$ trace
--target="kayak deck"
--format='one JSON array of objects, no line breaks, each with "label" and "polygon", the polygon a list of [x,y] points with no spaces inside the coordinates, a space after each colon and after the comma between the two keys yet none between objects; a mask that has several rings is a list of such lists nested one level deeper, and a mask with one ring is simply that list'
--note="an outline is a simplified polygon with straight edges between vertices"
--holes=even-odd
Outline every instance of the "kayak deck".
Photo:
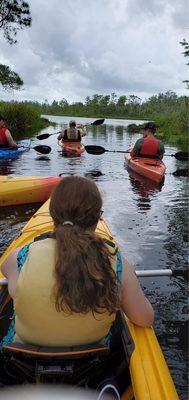
[{"label": "kayak deck", "polygon": [[0,206],[6,206],[24,204],[40,202],[45,202],[50,196],[52,191],[62,178],[57,176],[41,177],[20,177],[4,176],[0,176]]},{"label": "kayak deck", "polygon": [[[129,329],[135,344],[135,349],[131,357],[129,370],[130,368],[131,385],[127,388],[125,390],[121,397],[121,400],[177,400],[179,399],[173,382],[164,357],[154,332],[152,328],[142,328],[128,321],[127,321]],[[15,239],[2,256],[0,260],[0,265],[15,248],[21,246],[21,247],[30,242],[37,236],[45,232],[54,230],[52,220],[49,214],[49,199],[34,215],[21,231],[21,233],[16,240]],[[103,219],[100,219],[96,232],[105,239],[113,241],[112,235],[108,227]],[[0,278],[3,278],[2,274],[0,274]]]},{"label": "kayak deck", "polygon": [[25,139],[27,140],[22,140],[15,142],[23,147],[15,148],[17,149],[13,148],[0,148],[0,160],[3,159],[12,159],[16,158],[26,151],[28,151],[30,150],[30,146],[31,140],[29,139]]},{"label": "kayak deck", "polygon": [[75,155],[73,154],[78,155],[82,154],[85,150],[85,146],[80,142],[59,142],[60,147],[62,147],[63,154],[64,153]]},{"label": "kayak deck", "polygon": [[156,160],[152,158],[150,159],[151,158],[136,157],[132,158],[130,153],[126,153],[125,158],[126,165],[132,170],[139,174],[140,175],[152,180],[158,183],[162,181],[164,177],[166,168],[165,165],[162,160]]}]

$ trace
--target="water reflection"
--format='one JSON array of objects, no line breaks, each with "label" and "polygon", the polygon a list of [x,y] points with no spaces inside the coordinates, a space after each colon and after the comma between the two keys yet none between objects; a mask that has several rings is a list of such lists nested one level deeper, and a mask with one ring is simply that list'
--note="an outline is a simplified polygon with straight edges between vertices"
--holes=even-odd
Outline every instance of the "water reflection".
[{"label": "water reflection", "polygon": [[129,180],[134,193],[138,195],[135,199],[137,205],[139,209],[139,212],[144,212],[150,210],[151,206],[151,197],[154,197],[159,191],[160,193],[164,184],[164,180],[160,183],[153,182],[153,181],[141,176],[127,167],[126,168],[129,174]]},{"label": "water reflection", "polygon": [[91,127],[87,126],[86,128],[87,132],[87,135],[90,135],[90,137],[95,138],[102,138],[100,137],[106,138],[109,131],[109,128],[108,130],[106,124],[102,124],[104,125],[96,126],[89,126]]},{"label": "water reflection", "polygon": [[121,140],[123,137],[124,131],[123,126],[117,126],[115,129],[116,134]]},{"label": "water reflection", "polygon": [[0,160],[0,175],[7,175],[11,174],[14,169],[14,166],[16,163],[15,159],[11,159],[13,160]]},{"label": "water reflection", "polygon": [[49,162],[51,160],[49,156],[38,156],[40,157],[36,157],[36,161],[45,161]]},{"label": "water reflection", "polygon": [[97,170],[89,170],[91,171],[87,171],[84,175],[84,176],[92,179],[94,178],[98,178],[104,175],[101,171]]}]

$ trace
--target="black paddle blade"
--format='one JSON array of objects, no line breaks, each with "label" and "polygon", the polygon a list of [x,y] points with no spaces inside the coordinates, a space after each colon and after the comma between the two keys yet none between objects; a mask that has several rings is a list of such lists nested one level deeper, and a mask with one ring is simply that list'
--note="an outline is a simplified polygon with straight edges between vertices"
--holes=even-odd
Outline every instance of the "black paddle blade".
[{"label": "black paddle blade", "polygon": [[51,135],[49,134],[40,134],[42,135],[38,135],[37,138],[39,140],[41,140],[49,138]]},{"label": "black paddle blade", "polygon": [[51,147],[43,145],[41,145],[33,147],[34,150],[40,153],[45,154],[49,154],[51,151]]},{"label": "black paddle blade", "polygon": [[105,119],[98,119],[100,120],[96,120],[92,123],[91,124],[91,125],[95,125],[94,126],[103,124],[104,120]]},{"label": "black paddle blade", "polygon": [[181,152],[178,152],[174,155],[173,156],[178,160],[183,161],[187,161],[188,159],[188,152],[184,152],[180,151]]},{"label": "black paddle blade", "polygon": [[179,276],[183,277],[187,282],[189,279],[188,279],[189,277],[189,273],[188,269],[183,270],[185,271],[177,269],[172,271],[172,276],[175,277],[181,277]]},{"label": "black paddle blade", "polygon": [[189,169],[179,169],[173,172],[173,174],[174,176],[179,177],[188,177],[189,175]]},{"label": "black paddle blade", "polygon": [[87,153],[95,155],[100,155],[109,150],[104,149],[102,146],[89,145],[86,145],[85,148],[85,149],[87,152]]}]

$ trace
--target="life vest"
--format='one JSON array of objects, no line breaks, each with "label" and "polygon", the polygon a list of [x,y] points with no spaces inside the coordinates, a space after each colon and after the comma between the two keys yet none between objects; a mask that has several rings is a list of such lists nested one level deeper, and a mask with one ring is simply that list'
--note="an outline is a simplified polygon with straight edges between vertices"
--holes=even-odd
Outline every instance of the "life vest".
[{"label": "life vest", "polygon": [[[88,344],[98,342],[107,335],[115,318],[115,314],[110,314],[105,310],[99,314],[88,312],[87,314],[58,312],[55,307],[55,302],[52,295],[55,284],[55,280],[54,271],[56,259],[56,240],[52,238],[49,238],[32,243],[30,246],[28,256],[19,275],[14,302],[14,308],[16,313],[15,324],[17,338],[27,343],[35,345],[50,346],[68,346]],[[111,239],[108,246],[111,252],[111,265],[115,272],[117,271],[117,255],[113,255],[116,247]]]},{"label": "life vest", "polygon": [[1,129],[0,127],[0,145],[7,145],[8,143],[6,135],[6,131],[7,129],[6,127],[2,127]]},{"label": "life vest", "polygon": [[158,154],[159,143],[158,139],[155,138],[150,136],[151,137],[145,137],[143,140],[142,146],[140,150],[139,154],[145,154],[149,155],[154,156]]},{"label": "life vest", "polygon": [[64,139],[62,140],[66,141],[70,141],[72,142],[77,141],[81,141],[81,139],[80,130],[76,128],[68,128],[65,130]]}]

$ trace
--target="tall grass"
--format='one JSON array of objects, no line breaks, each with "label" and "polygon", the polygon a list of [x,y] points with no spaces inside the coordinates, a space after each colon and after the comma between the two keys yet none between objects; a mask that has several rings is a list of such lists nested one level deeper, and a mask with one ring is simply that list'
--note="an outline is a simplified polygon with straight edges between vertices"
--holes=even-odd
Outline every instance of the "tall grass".
[{"label": "tall grass", "polygon": [[26,136],[31,137],[34,133],[47,126],[50,125],[50,122],[40,117],[39,113],[31,106],[20,103],[10,103],[0,102],[0,113],[4,116],[6,123],[7,128],[8,128],[15,139],[18,139]]},{"label": "tall grass", "polygon": [[183,150],[187,150],[188,148],[188,113],[187,109],[182,109],[184,110],[177,110],[170,112],[172,113],[157,116],[155,119],[161,131],[163,131],[162,139],[170,144],[177,146],[183,149]]}]

